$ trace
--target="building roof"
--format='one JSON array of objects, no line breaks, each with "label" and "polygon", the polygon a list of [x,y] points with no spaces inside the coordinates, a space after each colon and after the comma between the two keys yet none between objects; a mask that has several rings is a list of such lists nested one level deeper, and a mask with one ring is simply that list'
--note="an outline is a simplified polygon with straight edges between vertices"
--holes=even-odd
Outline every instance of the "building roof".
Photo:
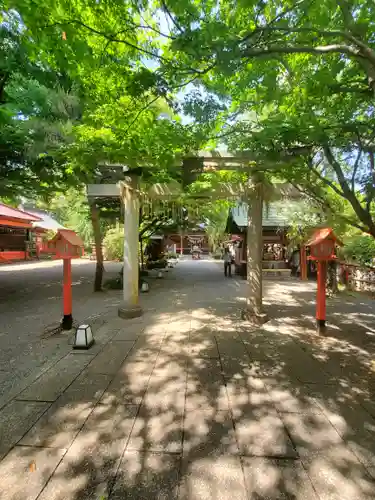
[{"label": "building roof", "polygon": [[57,231],[60,229],[64,229],[64,227],[58,222],[47,212],[43,210],[33,208],[29,210],[27,207],[27,212],[39,218],[38,221],[33,222],[32,226],[46,230]]},{"label": "building roof", "polygon": [[7,205],[0,203],[0,217],[8,218],[13,219],[17,219],[23,221],[32,222],[41,220],[40,219],[40,217],[24,211],[22,210],[16,209]]},{"label": "building roof", "polygon": [[51,241],[55,241],[62,237],[72,245],[77,246],[83,247],[85,245],[84,244],[81,238],[75,231],[66,229],[59,229],[57,233],[52,239]]},{"label": "building roof", "polygon": [[[279,202],[275,202],[268,205],[263,204],[263,214],[262,227],[288,227],[288,219],[286,215],[282,209],[282,204]],[[237,206],[231,209],[231,215],[235,224],[239,227],[246,227],[248,218],[247,211],[248,213],[248,205],[245,203],[238,203]]]}]

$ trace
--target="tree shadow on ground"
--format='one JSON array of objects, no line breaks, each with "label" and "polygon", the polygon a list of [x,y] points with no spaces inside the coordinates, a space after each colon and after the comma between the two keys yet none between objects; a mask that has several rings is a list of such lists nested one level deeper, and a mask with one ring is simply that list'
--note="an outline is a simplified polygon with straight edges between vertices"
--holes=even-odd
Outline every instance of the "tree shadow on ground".
[{"label": "tree shadow on ground", "polygon": [[238,282],[222,287],[216,275],[204,277],[213,285],[209,288],[200,274],[199,279],[168,290],[161,288],[158,296],[148,300],[152,306],[143,318],[124,323],[114,319],[112,337],[10,452],[0,464],[3,493],[8,500],[139,499],[301,499],[338,498],[342,499],[374,499],[375,435],[372,375],[367,369],[372,353],[338,335],[321,338],[316,336],[310,316],[314,292],[296,284],[269,283],[266,292],[273,319],[263,327],[256,329],[238,319],[243,289]]}]

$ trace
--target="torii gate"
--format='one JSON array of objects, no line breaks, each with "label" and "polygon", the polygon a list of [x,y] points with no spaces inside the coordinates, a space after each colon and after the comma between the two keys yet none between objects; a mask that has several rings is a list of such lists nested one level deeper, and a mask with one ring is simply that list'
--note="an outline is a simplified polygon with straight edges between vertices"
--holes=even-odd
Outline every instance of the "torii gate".
[{"label": "torii gate", "polygon": [[[186,158],[183,162],[185,182],[191,182],[193,177],[205,171],[232,170],[241,170],[249,174],[249,180],[247,185],[226,183],[221,185],[216,191],[208,193],[201,193],[198,197],[208,196],[219,198],[236,198],[245,197],[248,205],[247,258],[247,271],[248,291],[246,299],[246,308],[243,312],[243,318],[259,324],[264,323],[267,319],[262,307],[262,220],[263,192],[262,171],[278,168],[280,164],[293,162],[296,158],[306,150],[301,148],[292,154],[284,154],[276,161],[269,163],[257,155],[229,156],[222,156],[217,153],[204,152],[199,155]],[[122,165],[106,165],[110,168],[120,168],[124,171],[124,179],[115,184],[87,184],[87,198],[118,197],[123,201],[125,223],[123,281],[123,301],[118,311],[119,316],[126,319],[142,316],[142,310],[139,304],[138,275],[139,271],[138,256],[138,243],[140,196],[140,182],[141,168],[131,169]],[[183,192],[182,186],[177,182],[155,184],[144,193],[149,199],[168,200],[177,199]],[[279,191],[290,196],[291,190],[290,185],[280,185]]]}]

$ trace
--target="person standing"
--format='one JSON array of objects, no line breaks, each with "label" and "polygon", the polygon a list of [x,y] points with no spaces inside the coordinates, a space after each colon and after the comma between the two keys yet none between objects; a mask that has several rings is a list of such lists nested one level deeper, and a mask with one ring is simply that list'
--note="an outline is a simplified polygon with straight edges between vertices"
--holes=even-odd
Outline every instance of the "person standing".
[{"label": "person standing", "polygon": [[226,247],[224,251],[224,274],[227,278],[227,276],[231,277],[232,267],[232,256],[230,252],[228,247]]}]

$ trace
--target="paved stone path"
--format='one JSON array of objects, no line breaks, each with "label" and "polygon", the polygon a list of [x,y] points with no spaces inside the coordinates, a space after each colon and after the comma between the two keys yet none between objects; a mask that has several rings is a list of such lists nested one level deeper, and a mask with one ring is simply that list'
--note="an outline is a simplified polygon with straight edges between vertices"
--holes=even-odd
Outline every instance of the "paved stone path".
[{"label": "paved stone path", "polygon": [[358,500],[375,498],[375,417],[373,360],[374,310],[371,301],[350,299],[343,305],[334,300],[328,307],[333,323],[326,336],[317,338],[312,327],[314,284],[294,281],[268,282],[265,287],[266,303],[272,320],[261,329],[252,329],[240,320],[239,312],[246,282],[223,278],[221,269],[215,261],[185,261],[169,272],[166,279],[152,282],[150,295],[142,296],[145,313],[142,318],[126,322],[113,315],[96,333],[97,343],[87,352],[68,352],[12,399],[0,412],[0,500],[154,499],[199,500],[285,499],[304,500]]}]

